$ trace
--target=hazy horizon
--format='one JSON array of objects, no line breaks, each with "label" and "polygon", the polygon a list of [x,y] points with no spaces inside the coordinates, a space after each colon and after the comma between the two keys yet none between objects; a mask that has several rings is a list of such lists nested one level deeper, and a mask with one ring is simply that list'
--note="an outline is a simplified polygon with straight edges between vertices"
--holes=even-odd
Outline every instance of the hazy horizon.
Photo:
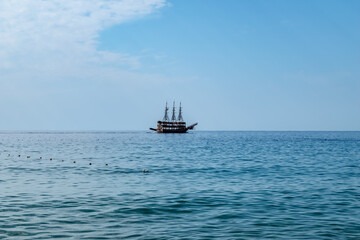
[{"label": "hazy horizon", "polygon": [[[60,130],[0,130],[0,133],[66,133],[64,134],[71,133],[98,133],[102,132],[104,133],[125,132],[146,132],[156,134],[158,133],[152,131],[148,129],[136,130],[115,130],[117,129],[110,130],[112,129],[106,130],[62,130],[58,129]],[[359,130],[199,130],[195,129],[196,132],[360,132]],[[185,133],[183,134],[188,134],[189,132]],[[193,133],[193,131],[190,132]]]}]

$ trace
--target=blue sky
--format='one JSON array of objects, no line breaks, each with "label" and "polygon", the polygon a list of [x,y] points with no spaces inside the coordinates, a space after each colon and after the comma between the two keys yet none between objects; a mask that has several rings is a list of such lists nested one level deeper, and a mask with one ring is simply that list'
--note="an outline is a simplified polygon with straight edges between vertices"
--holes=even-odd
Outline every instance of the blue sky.
[{"label": "blue sky", "polygon": [[360,15],[360,1],[266,1],[164,0],[114,1],[96,0],[60,1],[20,0],[8,1],[0,0],[0,86],[2,93],[0,97],[0,130],[144,130],[155,125],[162,116],[165,102],[182,101],[184,109],[184,117],[189,123],[199,122],[198,130],[360,130]]}]

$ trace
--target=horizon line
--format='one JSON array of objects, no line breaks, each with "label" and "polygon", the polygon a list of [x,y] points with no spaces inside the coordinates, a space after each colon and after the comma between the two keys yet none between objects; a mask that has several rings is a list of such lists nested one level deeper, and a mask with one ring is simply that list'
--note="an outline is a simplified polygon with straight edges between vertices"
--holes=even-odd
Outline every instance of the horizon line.
[{"label": "horizon line", "polygon": [[[0,133],[9,133],[13,132],[20,133],[33,133],[58,132],[78,133],[85,132],[152,132],[149,130],[117,130],[113,129],[115,130],[0,130]],[[194,130],[196,131],[191,131],[194,132],[360,132],[360,130]]]}]

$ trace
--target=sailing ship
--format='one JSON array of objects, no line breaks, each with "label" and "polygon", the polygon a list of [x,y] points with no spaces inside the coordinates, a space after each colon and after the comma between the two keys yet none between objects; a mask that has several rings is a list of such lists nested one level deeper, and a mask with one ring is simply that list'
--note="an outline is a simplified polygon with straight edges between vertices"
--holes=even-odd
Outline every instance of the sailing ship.
[{"label": "sailing ship", "polygon": [[172,119],[171,117],[171,121],[168,116],[168,111],[169,109],[166,102],[165,112],[163,120],[157,122],[157,128],[151,128],[149,129],[160,133],[185,133],[189,130],[193,130],[194,128],[198,123],[193,124],[189,126],[186,126],[186,122],[183,120],[181,103],[180,101],[179,112],[178,116],[176,119],[175,106],[175,102],[173,102]]}]

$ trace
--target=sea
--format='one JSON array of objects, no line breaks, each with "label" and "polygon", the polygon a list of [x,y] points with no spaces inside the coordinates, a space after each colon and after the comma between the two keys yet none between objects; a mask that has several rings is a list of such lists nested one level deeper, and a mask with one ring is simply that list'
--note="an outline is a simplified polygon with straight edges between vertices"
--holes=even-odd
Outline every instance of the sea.
[{"label": "sea", "polygon": [[115,131],[111,132],[0,132],[0,239],[300,239],[360,239],[360,132],[307,132],[227,131],[193,131],[186,134],[161,134],[145,131]]}]

